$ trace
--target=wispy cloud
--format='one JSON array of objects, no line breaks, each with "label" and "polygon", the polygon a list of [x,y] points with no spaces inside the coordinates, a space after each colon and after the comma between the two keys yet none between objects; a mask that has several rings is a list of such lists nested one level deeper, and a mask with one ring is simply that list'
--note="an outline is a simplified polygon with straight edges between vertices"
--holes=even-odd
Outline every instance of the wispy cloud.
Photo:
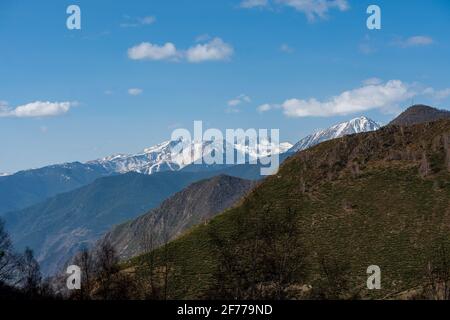
[{"label": "wispy cloud", "polygon": [[142,94],[143,92],[143,90],[139,88],[131,88],[129,89],[128,90],[128,94],[133,96],[137,96]]},{"label": "wispy cloud", "polygon": [[51,102],[37,101],[15,107],[9,107],[6,102],[0,103],[0,117],[22,118],[45,117],[52,117],[61,115],[67,113],[71,108],[77,104],[76,102]]},{"label": "wispy cloud", "polygon": [[227,104],[232,107],[237,106],[244,103],[249,103],[251,102],[251,98],[248,96],[244,94],[242,94],[237,97],[233,99],[229,100]]},{"label": "wispy cloud", "polygon": [[369,78],[363,81],[363,84],[366,86],[374,85],[378,85],[383,83],[383,79],[382,81],[381,79],[376,77],[371,77],[373,78]]},{"label": "wispy cloud", "polygon": [[240,4],[239,6],[242,8],[250,8],[261,7],[265,7],[269,5],[269,1],[267,0],[243,0]]},{"label": "wispy cloud", "polygon": [[377,51],[377,50],[373,41],[370,36],[366,34],[361,42],[359,43],[358,48],[359,51],[364,54],[367,55],[371,54]]},{"label": "wispy cloud", "polygon": [[271,110],[277,106],[269,104],[265,103],[267,104],[263,104],[257,107],[258,112],[263,113]]},{"label": "wispy cloud", "polygon": [[227,107],[226,112],[229,113],[235,113],[240,112],[239,106],[244,105],[242,104],[247,104],[251,103],[251,99],[248,95],[244,94],[240,94],[240,95],[232,99],[227,102]]},{"label": "wispy cloud", "polygon": [[416,35],[418,36],[414,36],[404,39],[400,38],[393,41],[393,44],[399,47],[405,48],[412,47],[427,46],[431,45],[435,42],[434,41],[431,37],[422,35]]},{"label": "wispy cloud", "polygon": [[431,97],[436,100],[443,100],[449,97],[450,97],[450,88],[443,89],[441,90],[437,90],[433,88],[429,87],[424,90],[424,94],[425,94]]},{"label": "wispy cloud", "polygon": [[121,23],[120,26],[124,28],[136,27],[150,25],[156,22],[156,17],[154,16],[149,16],[134,18],[132,18],[128,16],[126,16],[126,22]]},{"label": "wispy cloud", "polygon": [[335,9],[341,11],[347,11],[350,7],[347,0],[272,0],[271,2],[268,0],[243,0],[240,4],[241,8],[251,9],[252,8],[258,8],[269,7],[272,1],[274,5],[291,7],[297,11],[301,12],[306,15],[307,19],[311,22],[320,19],[327,19],[329,11]]},{"label": "wispy cloud", "polygon": [[293,53],[295,50],[287,44],[282,44],[280,47],[280,51],[284,52],[285,53]]},{"label": "wispy cloud", "polygon": [[220,61],[229,60],[235,51],[231,45],[226,43],[221,39],[216,37],[205,43],[197,44],[185,50],[178,50],[173,43],[169,42],[163,45],[151,44],[153,43],[145,42],[128,49],[128,58],[135,60],[158,60],[177,61],[184,60],[190,63],[198,63],[208,61]]},{"label": "wispy cloud", "polygon": [[413,87],[399,80],[391,80],[384,83],[368,84],[358,88],[342,92],[342,93],[327,100],[321,101],[315,98],[305,99],[289,99],[280,104],[266,104],[259,107],[257,111],[264,112],[276,108],[281,108],[286,116],[291,117],[312,117],[310,116],[323,117],[344,115],[376,109],[384,110],[394,106],[399,103],[406,101],[419,94]]}]

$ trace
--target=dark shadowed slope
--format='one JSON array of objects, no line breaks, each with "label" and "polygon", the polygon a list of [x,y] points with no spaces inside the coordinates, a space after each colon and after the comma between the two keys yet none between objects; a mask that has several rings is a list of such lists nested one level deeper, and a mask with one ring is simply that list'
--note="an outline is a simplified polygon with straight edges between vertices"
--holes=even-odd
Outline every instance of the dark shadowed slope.
[{"label": "dark shadowed slope", "polygon": [[410,125],[434,121],[442,119],[450,118],[450,111],[442,110],[437,109],[429,106],[423,105],[415,105],[410,107],[405,111],[399,115],[399,116],[389,123],[389,125]]},{"label": "dark shadowed slope", "polygon": [[211,173],[163,172],[150,175],[131,173],[109,177],[101,178],[91,184],[67,193],[60,194],[43,202],[19,211],[5,213],[4,218],[15,246],[19,249],[29,246],[33,249],[45,273],[52,273],[77,251],[83,247],[88,247],[113,226],[133,218],[157,206],[166,198],[195,181],[215,175]]},{"label": "dark shadowed slope", "polygon": [[[128,258],[140,254],[149,248],[145,247],[151,245],[155,248],[167,241],[175,238],[191,227],[209,220],[217,214],[235,205],[257,183],[239,178],[224,175],[220,175],[212,178],[194,183],[166,200],[157,208],[152,210],[146,214],[116,227],[105,236],[114,246],[122,258]],[[147,243],[151,238],[153,243]]]}]

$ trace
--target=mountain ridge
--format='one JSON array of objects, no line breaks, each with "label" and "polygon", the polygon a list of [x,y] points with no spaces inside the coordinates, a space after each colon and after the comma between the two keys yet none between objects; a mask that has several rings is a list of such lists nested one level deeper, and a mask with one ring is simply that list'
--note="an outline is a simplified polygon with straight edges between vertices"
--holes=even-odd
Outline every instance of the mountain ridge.
[{"label": "mountain ridge", "polygon": [[160,206],[136,218],[115,227],[102,238],[112,244],[121,258],[126,259],[144,252],[143,241],[151,233],[153,249],[158,247],[180,235],[190,227],[206,222],[217,214],[235,205],[256,183],[254,182],[221,174],[210,178],[193,183],[162,202]]},{"label": "mountain ridge", "polygon": [[[295,217],[295,226],[303,246],[309,250],[304,261],[298,261],[308,265],[307,276],[293,279],[286,285],[290,290],[311,284],[313,289],[320,285],[322,260],[331,261],[339,266],[348,266],[344,279],[364,298],[382,298],[423,284],[426,267],[439,243],[440,236],[448,235],[450,216],[449,206],[450,192],[450,120],[440,120],[435,122],[404,127],[386,126],[376,131],[347,136],[322,143],[314,147],[297,153],[286,160],[277,175],[268,177],[245,198],[240,205],[212,219],[208,224],[195,227],[183,236],[152,253],[158,262],[164,251],[171,258],[169,262],[173,270],[170,297],[174,299],[200,299],[208,296],[215,286],[222,288],[233,288],[236,280],[227,273],[217,273],[229,264],[243,274],[238,278],[244,281],[250,276],[250,285],[256,281],[256,288],[271,289],[267,278],[256,278],[260,272],[265,272],[264,265],[252,264],[259,256],[251,256],[256,244],[261,242],[260,236],[272,231],[270,238],[287,245],[281,227],[277,230],[278,221],[284,217]],[[379,265],[383,273],[383,290],[365,290],[367,267],[374,264]],[[136,268],[145,262],[150,255],[143,255],[132,259],[123,267]],[[289,293],[293,299],[301,297],[301,291]],[[262,247],[258,254],[263,256],[268,253]],[[239,285],[241,292],[251,289]],[[250,226],[259,226],[263,229],[253,230]],[[282,251],[283,245],[279,244],[275,247]],[[220,252],[226,249],[223,257]],[[443,245],[450,245],[447,240]]]},{"label": "mountain ridge", "polygon": [[328,128],[309,135],[302,139],[293,146],[289,151],[292,152],[296,152],[304,150],[314,146],[322,142],[342,137],[342,136],[359,133],[373,131],[377,130],[382,127],[376,122],[364,116],[359,117],[351,119],[351,120],[334,125]]},{"label": "mountain ridge", "polygon": [[100,178],[89,184],[65,193],[58,194],[39,203],[18,211],[7,212],[3,217],[14,244],[19,250],[29,247],[33,249],[44,273],[49,274],[56,272],[71,256],[84,247],[89,247],[114,225],[133,218],[157,206],[165,199],[193,182],[215,175],[215,172],[196,173],[182,172],[164,172],[147,175],[132,172],[124,174]]},{"label": "mountain ridge", "polygon": [[408,108],[397,117],[388,124],[391,125],[411,125],[423,123],[436,121],[441,119],[450,118],[450,111],[446,110],[439,109],[425,105],[419,104],[418,105],[414,105]]},{"label": "mountain ridge", "polygon": [[26,207],[40,202],[59,193],[70,191],[90,183],[98,178],[110,175],[112,174],[99,166],[91,164],[87,165],[79,162],[74,162],[57,165],[53,165],[37,169],[25,170],[9,175],[0,177],[0,216],[9,211],[22,209]]},{"label": "mountain ridge", "polygon": [[[178,171],[201,160],[214,152],[219,152],[224,155],[229,149],[233,150],[233,154],[238,154],[248,161],[266,156],[268,154],[259,154],[259,145],[266,144],[270,145],[275,154],[284,153],[293,146],[289,143],[283,142],[277,147],[266,141],[254,142],[253,147],[244,141],[241,141],[234,144],[226,143],[226,141],[214,142],[216,141],[186,141],[182,139],[176,139],[178,140],[166,141],[152,147],[144,149],[142,153],[126,155],[124,154],[115,155],[87,162],[88,163],[102,166],[107,170],[117,173],[124,173],[132,171],[147,174],[164,171]],[[182,152],[184,147],[192,151],[187,155]]]}]

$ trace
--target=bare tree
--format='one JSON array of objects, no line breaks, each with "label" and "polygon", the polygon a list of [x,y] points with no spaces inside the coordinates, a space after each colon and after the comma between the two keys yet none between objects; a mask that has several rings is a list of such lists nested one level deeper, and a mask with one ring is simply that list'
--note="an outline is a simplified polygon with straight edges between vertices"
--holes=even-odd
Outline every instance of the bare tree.
[{"label": "bare tree", "polygon": [[106,240],[101,242],[96,252],[96,264],[95,268],[96,272],[96,279],[98,283],[97,294],[101,299],[106,300],[110,299],[112,296],[113,284],[114,276],[120,271],[118,267],[119,260],[115,250],[113,246]]},{"label": "bare tree", "polygon": [[40,271],[40,267],[37,261],[35,260],[33,252],[30,248],[26,248],[21,262],[21,271],[23,275],[22,282],[23,291],[29,299],[34,299],[40,296],[40,292],[42,280],[42,276]]},{"label": "bare tree", "polygon": [[327,300],[350,299],[358,299],[360,292],[360,288],[353,288],[350,280],[351,278],[351,268],[349,263],[343,258],[339,259],[331,254],[321,253],[318,258],[319,270],[319,279],[314,284],[310,297],[313,299]]},{"label": "bare tree", "polygon": [[168,296],[169,281],[170,279],[171,271],[170,256],[170,252],[168,246],[169,241],[170,239],[169,234],[168,234],[166,225],[167,221],[164,223],[163,236],[162,234],[163,244],[163,296],[164,300],[167,300]]},{"label": "bare tree", "polygon": [[426,279],[427,281],[425,289],[425,295],[428,299],[437,300],[450,300],[450,258],[448,250],[446,245],[442,242],[438,247],[433,256],[428,264],[426,272]]},{"label": "bare tree", "polygon": [[219,227],[212,225],[209,233],[214,255],[217,259],[217,269],[213,276],[215,281],[210,293],[211,298],[228,299],[287,299],[297,297],[301,292],[301,286],[306,274],[305,261],[306,253],[302,245],[296,212],[290,209],[286,210],[275,210],[268,204],[264,210],[255,211],[244,203],[245,213],[235,217],[230,233],[223,234]]},{"label": "bare tree", "polygon": [[76,295],[75,298],[83,300],[91,299],[92,292],[94,287],[95,277],[95,263],[94,258],[90,250],[85,248],[75,257],[74,261],[75,265],[79,266],[81,271],[81,289],[76,291]]},{"label": "bare tree", "polygon": [[18,261],[17,256],[18,255],[14,254],[10,238],[5,229],[3,220],[0,219],[0,283],[8,284],[16,281],[17,275]]},{"label": "bare tree", "polygon": [[154,238],[153,230],[148,230],[143,236],[141,240],[141,246],[143,253],[146,257],[145,263],[143,263],[143,267],[140,267],[138,271],[138,275],[143,279],[142,284],[145,299],[156,299],[159,293],[157,287],[157,283],[155,280],[155,262],[154,249],[156,248]]},{"label": "bare tree", "polygon": [[96,288],[94,296],[104,300],[123,300],[132,298],[136,291],[135,284],[131,276],[121,270],[119,263],[119,258],[114,248],[109,242],[105,240],[100,243],[99,247],[96,251],[96,276],[95,280]]}]

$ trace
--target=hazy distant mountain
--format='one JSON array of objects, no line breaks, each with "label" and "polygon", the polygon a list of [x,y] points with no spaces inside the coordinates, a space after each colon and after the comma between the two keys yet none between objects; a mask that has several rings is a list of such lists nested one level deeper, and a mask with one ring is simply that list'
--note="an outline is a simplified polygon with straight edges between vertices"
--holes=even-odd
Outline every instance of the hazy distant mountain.
[{"label": "hazy distant mountain", "polygon": [[21,250],[27,246],[33,248],[45,274],[51,273],[66,262],[68,258],[83,247],[88,247],[113,226],[133,218],[157,206],[165,199],[193,182],[215,175],[216,173],[163,172],[150,175],[131,173],[102,178],[88,185],[69,192],[57,195],[43,202],[19,211],[9,212],[4,215],[6,225],[15,246]]},{"label": "hazy distant mountain", "polygon": [[399,116],[389,123],[389,125],[410,125],[427,122],[430,122],[446,118],[450,118],[450,111],[442,110],[437,109],[429,106],[423,105],[415,105],[410,107],[402,113]]},{"label": "hazy distant mountain", "polygon": [[209,179],[194,183],[167,199],[157,208],[150,211],[146,214],[116,227],[106,234],[104,238],[110,241],[115,247],[121,258],[128,258],[140,254],[144,251],[144,239],[148,239],[151,234],[153,238],[153,245],[155,248],[163,244],[164,241],[171,240],[179,236],[189,228],[208,220],[217,214],[231,207],[249,191],[257,183],[250,181],[224,175],[220,175]]},{"label": "hazy distant mountain", "polygon": [[0,177],[0,215],[8,211],[21,209],[37,203],[57,194],[69,191],[80,187],[90,183],[100,177],[106,176],[112,174],[101,166],[93,164],[84,164],[77,162],[50,166],[44,168],[21,171],[14,174]]},{"label": "hazy distant mountain", "polygon": [[[168,141],[146,149],[142,153],[131,155],[116,155],[84,163],[76,162],[49,166],[38,169],[26,170],[10,175],[0,177],[0,215],[9,211],[22,209],[40,202],[57,194],[67,192],[86,185],[92,182],[97,178],[121,173],[134,172],[146,174],[152,174],[156,172],[177,171],[189,165],[193,162],[217,151],[232,148],[235,156],[243,156],[248,161],[259,157],[258,150],[258,144],[250,144],[245,141],[238,141],[235,145],[213,142],[192,142],[190,146],[193,152],[191,157],[187,158],[185,154],[176,151],[175,149],[188,144],[181,139],[174,141]],[[288,143],[283,143],[273,149],[273,153],[283,153],[293,146]],[[226,165],[213,165],[211,171],[226,169]],[[251,178],[258,178],[252,173],[257,171],[255,167],[251,174],[243,174]],[[262,140],[260,145],[269,144],[266,140]],[[206,171],[204,170],[185,170],[189,171]],[[260,156],[267,156],[266,152]]]},{"label": "hazy distant mountain", "polygon": [[368,118],[363,116],[352,120],[335,125],[327,129],[319,131],[306,137],[301,140],[290,149],[291,152],[296,152],[307,149],[316,145],[322,142],[338,138],[347,135],[378,130],[381,127],[378,123]]}]

